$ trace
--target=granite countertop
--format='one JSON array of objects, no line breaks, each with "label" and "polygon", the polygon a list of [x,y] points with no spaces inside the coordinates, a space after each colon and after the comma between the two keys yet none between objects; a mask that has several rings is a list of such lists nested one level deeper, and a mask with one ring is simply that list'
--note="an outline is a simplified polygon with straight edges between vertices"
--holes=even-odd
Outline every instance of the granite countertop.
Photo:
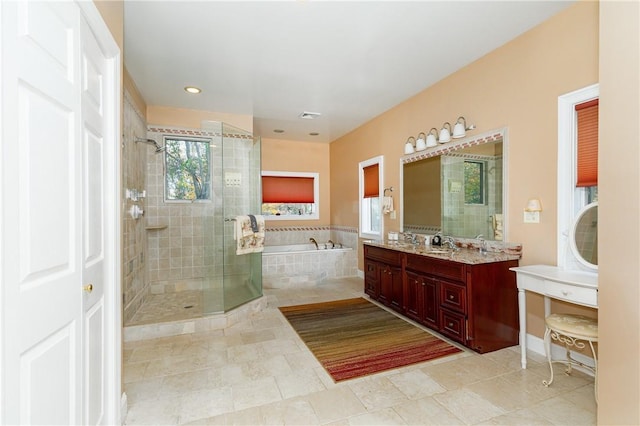
[{"label": "granite countertop", "polygon": [[387,242],[368,240],[364,244],[377,247],[399,251],[406,253],[421,255],[434,258],[468,264],[480,264],[497,262],[515,260],[520,260],[521,253],[511,253],[503,251],[490,251],[483,255],[477,248],[461,248],[455,251],[442,245],[442,247],[421,245],[415,246],[413,244],[400,242]]}]

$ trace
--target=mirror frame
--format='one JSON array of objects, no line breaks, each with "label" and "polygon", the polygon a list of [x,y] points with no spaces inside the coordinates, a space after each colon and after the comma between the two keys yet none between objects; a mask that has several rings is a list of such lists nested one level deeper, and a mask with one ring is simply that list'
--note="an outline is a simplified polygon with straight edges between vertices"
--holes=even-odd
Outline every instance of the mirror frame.
[{"label": "mirror frame", "polygon": [[[598,203],[599,202],[595,201],[584,206],[576,215],[573,223],[570,229],[569,239],[569,243],[571,251],[576,260],[581,264],[589,269],[597,271],[599,265],[588,262],[583,256],[580,252],[578,248],[575,240],[578,224],[583,217],[592,209],[598,207]],[[596,226],[596,236],[599,229]]]},{"label": "mirror frame", "polygon": [[[503,239],[498,243],[504,243],[508,242],[508,207],[508,145],[507,128],[504,127],[476,135],[441,144],[431,148],[400,157],[400,161],[399,172],[400,176],[399,183],[400,188],[399,205],[401,208],[399,230],[404,233],[404,165],[410,163],[433,157],[439,156],[473,146],[482,145],[488,143],[499,142],[503,142],[502,192],[503,206],[502,210],[503,214]],[[459,236],[453,235],[454,238],[466,238]],[[495,240],[486,240],[489,241],[497,241]]]}]

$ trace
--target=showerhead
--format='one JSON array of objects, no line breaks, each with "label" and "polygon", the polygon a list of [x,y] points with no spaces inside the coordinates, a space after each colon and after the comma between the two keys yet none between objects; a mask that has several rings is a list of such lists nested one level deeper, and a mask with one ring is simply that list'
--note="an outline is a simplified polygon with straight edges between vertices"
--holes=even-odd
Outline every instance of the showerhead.
[{"label": "showerhead", "polygon": [[136,143],[140,142],[154,145],[155,149],[155,153],[160,153],[164,151],[165,147],[160,146],[155,140],[151,139],[147,139],[136,137],[135,140]]}]

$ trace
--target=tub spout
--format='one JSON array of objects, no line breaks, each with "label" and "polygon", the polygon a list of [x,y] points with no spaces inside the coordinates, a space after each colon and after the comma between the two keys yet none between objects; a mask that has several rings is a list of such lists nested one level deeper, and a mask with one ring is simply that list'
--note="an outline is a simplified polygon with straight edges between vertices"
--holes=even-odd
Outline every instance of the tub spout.
[{"label": "tub spout", "polygon": [[332,249],[335,248],[335,245],[333,241],[332,240],[328,240],[328,243],[332,245],[331,246]]},{"label": "tub spout", "polygon": [[318,244],[314,238],[310,238],[309,241],[313,243],[314,243],[315,246],[317,250],[319,249]]}]

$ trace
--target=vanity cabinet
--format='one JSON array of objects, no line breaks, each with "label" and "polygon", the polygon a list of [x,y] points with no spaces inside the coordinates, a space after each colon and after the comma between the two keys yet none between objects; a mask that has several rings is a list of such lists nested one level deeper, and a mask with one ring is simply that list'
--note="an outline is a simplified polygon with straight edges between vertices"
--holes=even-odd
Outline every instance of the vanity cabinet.
[{"label": "vanity cabinet", "polygon": [[[458,342],[480,353],[488,352],[518,344],[518,299],[515,273],[508,269],[518,265],[518,260],[486,261],[482,263],[469,263],[430,256],[365,245],[365,290],[370,297],[392,308],[409,318],[438,332],[454,341]],[[375,265],[376,273],[369,273],[369,265]],[[378,286],[380,290],[377,295],[372,289]]]},{"label": "vanity cabinet", "polygon": [[366,278],[370,278],[368,285],[365,278],[365,290],[371,297],[389,307],[401,313],[404,313],[404,305],[403,300],[404,290],[402,270],[402,253],[390,250],[374,247],[365,246],[365,250]]}]

